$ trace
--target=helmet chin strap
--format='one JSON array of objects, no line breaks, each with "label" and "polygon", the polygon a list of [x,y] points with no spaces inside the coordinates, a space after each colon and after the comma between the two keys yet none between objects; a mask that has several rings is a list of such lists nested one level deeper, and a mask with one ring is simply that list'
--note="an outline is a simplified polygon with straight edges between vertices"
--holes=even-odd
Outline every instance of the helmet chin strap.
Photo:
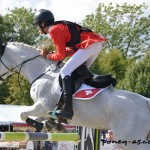
[{"label": "helmet chin strap", "polygon": [[47,34],[44,30],[45,27],[41,27],[42,32],[45,34]]},{"label": "helmet chin strap", "polygon": [[47,34],[43,29],[42,27],[42,32],[45,34]]},{"label": "helmet chin strap", "polygon": [[39,25],[41,29],[44,34],[48,34],[44,31],[45,26],[46,28],[45,24],[43,28],[42,25],[43,24],[38,23],[38,25]]}]

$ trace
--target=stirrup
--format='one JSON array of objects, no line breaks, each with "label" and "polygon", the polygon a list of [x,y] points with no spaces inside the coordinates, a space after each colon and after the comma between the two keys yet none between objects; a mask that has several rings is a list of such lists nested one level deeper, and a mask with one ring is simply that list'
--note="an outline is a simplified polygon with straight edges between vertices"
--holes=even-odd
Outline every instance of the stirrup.
[{"label": "stirrup", "polygon": [[58,108],[58,104],[51,113],[50,111],[49,114],[50,114],[52,119],[57,120],[58,119],[56,113],[58,112],[56,112]]},{"label": "stirrup", "polygon": [[57,111],[56,112],[57,118],[67,119],[68,121],[68,119],[71,120],[72,120],[74,113],[72,109],[72,112],[71,112],[67,110],[62,109]]}]

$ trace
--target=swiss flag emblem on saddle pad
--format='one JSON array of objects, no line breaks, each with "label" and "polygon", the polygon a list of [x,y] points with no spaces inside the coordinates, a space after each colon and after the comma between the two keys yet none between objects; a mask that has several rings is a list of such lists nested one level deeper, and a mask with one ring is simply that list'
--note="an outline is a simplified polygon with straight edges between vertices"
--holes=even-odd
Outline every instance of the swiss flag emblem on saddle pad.
[{"label": "swiss flag emblem on saddle pad", "polygon": [[[105,88],[95,88],[90,86],[83,83],[73,96],[74,100],[89,100],[93,98],[98,94],[103,91],[108,89],[109,87],[109,86]],[[57,77],[54,81],[54,90],[57,94],[61,95],[61,90],[58,79]]]},{"label": "swiss flag emblem on saddle pad", "polygon": [[87,89],[89,88],[83,90],[79,90],[73,95],[74,99],[77,99],[88,100],[94,97],[102,91],[100,90],[102,89],[98,88]]}]

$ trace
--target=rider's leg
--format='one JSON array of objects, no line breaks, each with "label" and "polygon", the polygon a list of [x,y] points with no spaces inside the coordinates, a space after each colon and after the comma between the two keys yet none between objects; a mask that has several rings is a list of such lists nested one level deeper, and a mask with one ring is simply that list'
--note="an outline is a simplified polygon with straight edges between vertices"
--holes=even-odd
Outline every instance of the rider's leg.
[{"label": "rider's leg", "polygon": [[82,82],[87,79],[90,79],[94,77],[94,74],[89,70],[85,64],[83,64],[80,66],[76,69],[75,69],[71,75],[73,77],[78,80],[80,79],[81,82],[82,80]]},{"label": "rider's leg", "polygon": [[[65,103],[64,106],[61,111],[57,113],[58,117],[64,118],[67,119],[72,119],[73,114],[72,99],[71,82],[71,73],[82,64],[85,62],[88,62],[89,59],[90,63],[91,66],[92,64],[96,58],[101,51],[102,49],[102,43],[98,42],[89,46],[85,49],[79,49],[67,62],[60,71],[61,76],[62,78],[62,82],[63,86],[62,86],[65,99]],[[87,63],[88,64],[89,66],[89,63]]]},{"label": "rider's leg", "polygon": [[98,56],[102,49],[102,44],[101,42],[97,42],[93,44],[92,44],[86,48],[84,49],[79,49],[67,62],[60,71],[61,77],[63,78],[67,75],[71,76],[71,73],[77,68],[84,63],[88,68],[90,67]]},{"label": "rider's leg", "polygon": [[76,73],[79,78],[83,81],[88,80],[86,79],[91,79],[95,76],[94,75],[88,68],[93,64],[99,53],[94,55],[93,55],[84,63],[85,64],[80,66],[74,71],[78,72]]},{"label": "rider's leg", "polygon": [[60,118],[68,119],[72,119],[74,113],[73,113],[72,98],[72,89],[71,84],[72,84],[71,80],[71,76],[66,75],[62,80],[62,85],[64,100],[64,105],[62,109],[58,112],[57,111],[57,116]]}]

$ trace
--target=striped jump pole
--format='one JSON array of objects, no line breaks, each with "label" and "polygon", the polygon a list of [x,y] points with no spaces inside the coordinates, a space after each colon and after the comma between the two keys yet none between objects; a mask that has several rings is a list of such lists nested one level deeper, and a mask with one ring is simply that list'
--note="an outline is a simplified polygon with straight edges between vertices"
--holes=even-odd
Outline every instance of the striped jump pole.
[{"label": "striped jump pole", "polygon": [[0,132],[0,141],[25,141],[29,140],[34,141],[72,141],[76,142],[78,141],[80,137],[78,133],[45,133],[39,132],[41,133],[35,132]]}]

